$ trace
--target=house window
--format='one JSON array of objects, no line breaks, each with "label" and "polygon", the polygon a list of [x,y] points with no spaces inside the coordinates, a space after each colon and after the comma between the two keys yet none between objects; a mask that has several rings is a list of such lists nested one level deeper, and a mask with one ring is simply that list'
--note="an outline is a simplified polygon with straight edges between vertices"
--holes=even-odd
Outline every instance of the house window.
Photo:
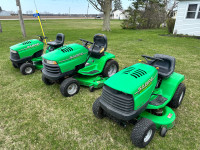
[{"label": "house window", "polygon": [[199,8],[197,19],[200,19],[200,5]]},{"label": "house window", "polygon": [[197,4],[189,4],[189,5],[186,18],[195,18],[197,8]]}]

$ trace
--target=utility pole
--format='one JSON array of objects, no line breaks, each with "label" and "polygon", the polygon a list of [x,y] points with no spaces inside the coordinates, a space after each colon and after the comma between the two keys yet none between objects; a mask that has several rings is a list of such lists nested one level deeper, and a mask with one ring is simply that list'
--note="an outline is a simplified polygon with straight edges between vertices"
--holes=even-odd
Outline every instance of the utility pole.
[{"label": "utility pole", "polygon": [[70,6],[69,9],[69,16],[71,16],[70,13]]},{"label": "utility pole", "polygon": [[0,32],[2,32],[2,28],[1,23],[0,21]]},{"label": "utility pole", "polygon": [[88,18],[88,14],[89,8],[89,4],[88,2],[87,14],[87,20]]},{"label": "utility pole", "polygon": [[16,4],[19,8],[18,13],[20,21],[21,29],[23,36],[26,37],[26,33],[24,24],[24,20],[23,19],[21,7],[20,0],[16,0]]}]

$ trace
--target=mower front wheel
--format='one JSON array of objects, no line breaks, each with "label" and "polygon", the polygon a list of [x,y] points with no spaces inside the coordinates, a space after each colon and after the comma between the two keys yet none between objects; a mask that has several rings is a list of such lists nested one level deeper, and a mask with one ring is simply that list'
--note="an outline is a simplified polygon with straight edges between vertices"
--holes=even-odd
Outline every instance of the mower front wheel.
[{"label": "mower front wheel", "polygon": [[18,68],[18,66],[14,63],[12,61],[12,65],[14,68]]},{"label": "mower front wheel", "polygon": [[100,100],[99,102],[100,98],[101,97],[97,98],[95,102],[93,104],[93,108],[92,106],[93,113],[96,118],[100,119],[104,118],[105,115],[104,114],[103,110],[100,105]]},{"label": "mower front wheel", "polygon": [[174,108],[178,108],[181,104],[185,94],[186,88],[184,84],[185,83],[180,83],[173,97],[169,103],[168,104],[169,107]]},{"label": "mower front wheel", "polygon": [[160,135],[161,137],[165,137],[167,132],[167,128],[166,127],[162,127],[160,130]]},{"label": "mower front wheel", "polygon": [[47,78],[42,74],[42,81],[47,85],[52,85],[56,82],[54,82],[51,80],[50,80]]},{"label": "mower front wheel", "polygon": [[80,89],[80,86],[77,80],[73,78],[69,78],[65,79],[61,84],[60,87],[60,91],[62,95],[66,97],[70,97],[78,93]]},{"label": "mower front wheel", "polygon": [[33,64],[29,63],[25,63],[21,65],[20,68],[20,72],[24,75],[29,75],[35,72],[35,66]]},{"label": "mower front wheel", "polygon": [[119,65],[118,64],[115,60],[112,59],[107,61],[105,66],[103,70],[103,76],[106,77],[110,77],[116,73],[117,73],[119,69]]},{"label": "mower front wheel", "polygon": [[152,139],[154,135],[156,130],[156,126],[151,120],[144,118],[142,118],[135,126],[133,129],[131,136],[132,143],[136,146],[142,148],[143,148],[147,145],[149,144],[149,143]]},{"label": "mower front wheel", "polygon": [[94,86],[90,86],[89,89],[90,92],[94,92]]}]

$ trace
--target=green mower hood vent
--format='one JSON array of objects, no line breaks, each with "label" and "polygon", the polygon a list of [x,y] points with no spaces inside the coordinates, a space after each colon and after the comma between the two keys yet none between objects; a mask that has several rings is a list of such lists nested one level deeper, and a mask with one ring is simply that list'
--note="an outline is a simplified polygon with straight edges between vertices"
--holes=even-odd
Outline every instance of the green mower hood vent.
[{"label": "green mower hood vent", "polygon": [[31,44],[31,41],[26,41],[22,43],[24,45]]},{"label": "green mower hood vent", "polygon": [[68,52],[73,51],[73,48],[69,47],[65,47],[60,50],[64,53]]},{"label": "green mower hood vent", "polygon": [[134,70],[136,69],[133,67],[131,67],[127,69],[124,71],[124,74],[129,74],[134,77],[137,78],[138,78],[146,74],[147,74],[147,72],[141,69]]}]

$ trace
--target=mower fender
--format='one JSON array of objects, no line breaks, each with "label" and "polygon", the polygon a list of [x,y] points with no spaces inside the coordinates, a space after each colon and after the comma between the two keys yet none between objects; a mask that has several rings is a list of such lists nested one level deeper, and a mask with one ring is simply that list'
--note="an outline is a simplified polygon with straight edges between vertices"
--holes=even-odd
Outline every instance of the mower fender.
[{"label": "mower fender", "polygon": [[167,129],[171,129],[174,125],[176,116],[174,112],[170,107],[167,106],[163,108],[163,112],[162,116],[158,116],[150,113],[146,111],[145,111],[140,114],[138,119],[145,118],[146,118],[152,121],[156,124],[156,128],[159,129],[162,127],[166,127]]},{"label": "mower fender", "polygon": [[112,53],[105,52],[105,55],[100,58],[101,59],[90,57],[90,58],[87,62],[89,65],[79,70],[78,73],[83,75],[92,76],[99,74],[102,72],[107,61],[113,58],[115,58],[115,55],[111,54]]},{"label": "mower fender", "polygon": [[147,107],[147,109],[157,109],[165,107],[171,100],[173,97],[179,85],[184,79],[184,75],[182,75],[178,73],[174,72],[169,78],[163,79],[161,84],[159,88],[154,91],[155,94],[160,94],[164,97],[168,99],[162,104],[158,106],[156,106],[149,104]]}]

